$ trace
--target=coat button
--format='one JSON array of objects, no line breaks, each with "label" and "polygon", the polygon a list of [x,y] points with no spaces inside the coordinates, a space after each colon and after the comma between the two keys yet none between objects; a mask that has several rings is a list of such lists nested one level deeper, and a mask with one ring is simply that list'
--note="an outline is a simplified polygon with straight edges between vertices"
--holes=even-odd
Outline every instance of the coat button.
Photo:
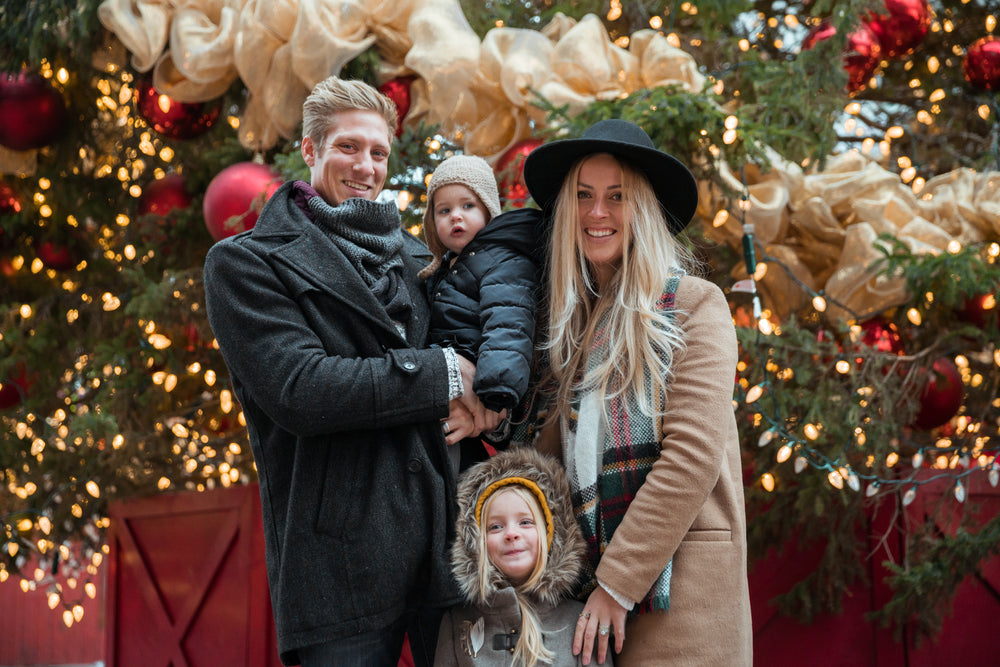
[{"label": "coat button", "polygon": [[416,367],[415,363],[411,361],[407,361],[402,364],[402,368],[405,370],[410,371],[414,370]]},{"label": "coat button", "polygon": [[421,471],[423,466],[419,460],[415,459],[411,459],[407,465],[408,470],[413,473],[417,473]]}]

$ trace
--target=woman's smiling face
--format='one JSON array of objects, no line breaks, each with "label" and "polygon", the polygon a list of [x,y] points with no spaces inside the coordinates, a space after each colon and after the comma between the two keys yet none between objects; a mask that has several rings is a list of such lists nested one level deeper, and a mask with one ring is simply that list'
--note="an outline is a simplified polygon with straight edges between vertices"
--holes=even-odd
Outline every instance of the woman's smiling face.
[{"label": "woman's smiling face", "polygon": [[581,226],[581,249],[596,277],[599,285],[603,285],[617,271],[623,255],[626,232],[622,186],[622,170],[617,160],[609,154],[596,154],[585,159],[579,173],[577,191],[578,214]]}]

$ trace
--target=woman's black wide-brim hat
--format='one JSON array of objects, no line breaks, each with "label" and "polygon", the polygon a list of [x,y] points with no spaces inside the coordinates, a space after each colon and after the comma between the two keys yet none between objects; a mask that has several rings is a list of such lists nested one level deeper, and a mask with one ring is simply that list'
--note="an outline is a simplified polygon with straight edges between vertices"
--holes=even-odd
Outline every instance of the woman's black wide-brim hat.
[{"label": "woman's black wide-brim hat", "polygon": [[698,190],[696,180],[688,168],[673,156],[657,149],[645,131],[633,123],[618,119],[610,119],[596,123],[586,130],[581,137],[554,141],[537,147],[527,156],[524,166],[525,184],[537,204],[547,210],[553,207],[559,191],[571,167],[581,158],[590,154],[607,153],[619,158],[642,171],[648,179],[665,213],[670,231],[676,235],[688,225],[696,210],[698,201]]}]

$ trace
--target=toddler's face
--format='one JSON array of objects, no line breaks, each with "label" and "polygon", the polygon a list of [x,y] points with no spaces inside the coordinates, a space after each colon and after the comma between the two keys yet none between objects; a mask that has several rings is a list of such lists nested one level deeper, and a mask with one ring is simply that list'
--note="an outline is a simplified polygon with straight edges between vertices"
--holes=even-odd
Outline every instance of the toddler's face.
[{"label": "toddler's face", "polygon": [[438,237],[444,247],[459,254],[465,247],[485,225],[489,218],[489,213],[474,192],[466,186],[455,183],[442,186],[433,194],[433,218]]},{"label": "toddler's face", "polygon": [[486,532],[487,551],[491,562],[516,585],[522,584],[530,575],[538,558],[539,534],[533,515],[525,500],[509,489],[497,491],[490,505],[483,527]]}]

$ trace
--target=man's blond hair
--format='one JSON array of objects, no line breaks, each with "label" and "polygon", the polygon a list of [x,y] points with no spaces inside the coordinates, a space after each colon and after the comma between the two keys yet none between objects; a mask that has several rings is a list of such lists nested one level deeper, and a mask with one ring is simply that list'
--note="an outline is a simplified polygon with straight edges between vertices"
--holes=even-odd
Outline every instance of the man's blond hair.
[{"label": "man's blond hair", "polygon": [[348,111],[360,110],[376,112],[385,120],[388,128],[388,142],[391,147],[398,121],[398,116],[395,103],[370,85],[360,80],[345,80],[335,76],[331,76],[316,85],[303,104],[303,136],[308,136],[321,151],[336,114]]}]

